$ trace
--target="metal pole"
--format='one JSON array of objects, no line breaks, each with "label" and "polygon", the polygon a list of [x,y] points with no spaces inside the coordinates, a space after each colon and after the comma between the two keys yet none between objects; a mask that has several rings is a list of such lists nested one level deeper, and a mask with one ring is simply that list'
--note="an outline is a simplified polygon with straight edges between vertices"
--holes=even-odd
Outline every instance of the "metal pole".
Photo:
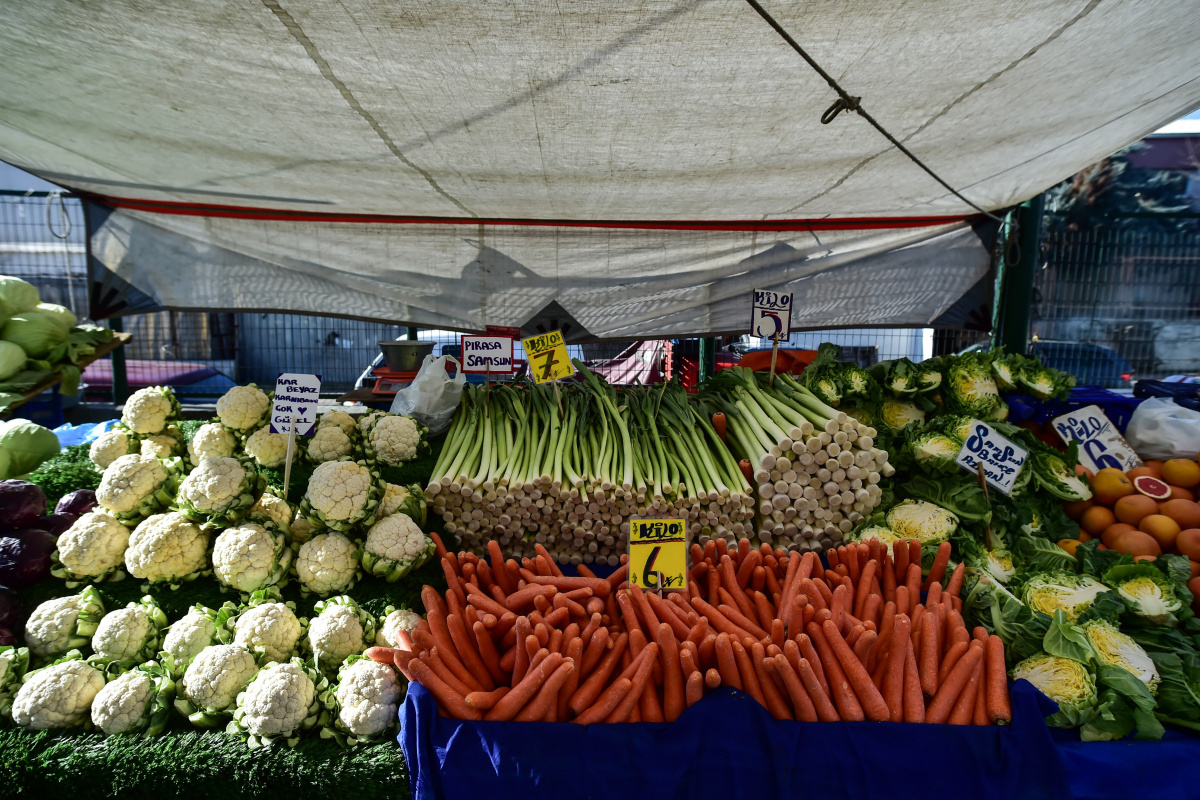
[{"label": "metal pole", "polygon": [[418,327],[409,326],[407,329],[407,340],[412,341],[416,341],[418,337]]},{"label": "metal pole", "polygon": [[701,338],[699,341],[699,352],[698,379],[701,381],[705,380],[715,372],[715,340],[712,338]]},{"label": "metal pole", "polygon": [[1017,214],[1019,257],[1015,263],[1007,264],[1003,287],[1000,343],[1006,348],[1007,352],[1024,354],[1028,348],[1033,297],[1034,274],[1039,259],[1042,217],[1044,210],[1044,197],[1040,194],[1019,206]]},{"label": "metal pole", "polygon": [[[122,405],[128,398],[130,393],[128,388],[126,357],[124,347],[118,347],[111,354],[112,392],[114,405]],[[124,330],[122,317],[112,317],[109,321],[110,328],[115,332],[120,332]]]}]

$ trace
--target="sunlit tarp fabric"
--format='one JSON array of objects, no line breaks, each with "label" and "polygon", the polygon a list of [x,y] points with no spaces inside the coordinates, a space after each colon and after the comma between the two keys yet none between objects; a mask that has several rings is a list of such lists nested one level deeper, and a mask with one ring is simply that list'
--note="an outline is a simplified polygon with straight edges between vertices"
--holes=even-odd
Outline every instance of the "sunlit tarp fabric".
[{"label": "sunlit tarp fabric", "polygon": [[[935,322],[986,276],[990,229],[963,221],[974,211],[913,164],[853,112],[819,123],[835,94],[742,0],[414,2],[267,0],[45,2],[0,7],[0,158],[117,207],[93,223],[92,247],[110,288],[123,282],[158,304],[179,308],[285,308],[462,328],[524,323],[554,301],[596,337],[742,330],[746,292],[752,287],[794,290],[801,325],[921,324]],[[1194,0],[929,0],[905,3],[766,1],[766,8],[867,110],[940,175],[983,209],[1004,209],[1200,104],[1200,52]],[[821,221],[931,218],[939,225],[823,231]],[[631,228],[573,227],[613,221],[643,223]]]}]

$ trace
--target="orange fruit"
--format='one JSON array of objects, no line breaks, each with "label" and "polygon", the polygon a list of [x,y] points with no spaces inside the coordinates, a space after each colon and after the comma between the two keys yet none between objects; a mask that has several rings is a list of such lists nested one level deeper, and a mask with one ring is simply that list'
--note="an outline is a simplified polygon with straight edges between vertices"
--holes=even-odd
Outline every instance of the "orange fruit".
[{"label": "orange fruit", "polygon": [[1102,543],[1108,546],[1112,546],[1117,536],[1129,532],[1133,532],[1137,530],[1136,526],[1126,523],[1116,523],[1105,530],[1101,536]]},{"label": "orange fruit", "polygon": [[1064,538],[1058,541],[1057,544],[1061,549],[1074,556],[1077,549],[1081,544],[1080,540]]},{"label": "orange fruit", "polygon": [[1108,550],[1109,548],[1105,545],[1103,543],[1097,546],[1097,550]]},{"label": "orange fruit", "polygon": [[1132,480],[1137,477],[1142,476],[1159,477],[1158,473],[1154,470],[1145,466],[1141,466],[1128,470],[1125,475]]},{"label": "orange fruit", "polygon": [[1159,510],[1158,505],[1153,499],[1140,494],[1131,494],[1117,500],[1114,507],[1116,521],[1128,523],[1135,526],[1146,516],[1157,514]]},{"label": "orange fruit", "polygon": [[[1107,528],[1117,522],[1117,518],[1111,510],[1102,506],[1095,506],[1085,511],[1080,520],[1080,527],[1092,536],[1099,535]],[[1121,498],[1124,500],[1129,498]]]},{"label": "orange fruit", "polygon": [[1190,489],[1200,484],[1200,463],[1187,459],[1171,459],[1162,465],[1162,477],[1169,484],[1183,488]]},{"label": "orange fruit", "polygon": [[1153,472],[1161,478],[1162,472],[1162,467],[1164,462],[1160,460],[1144,460],[1144,466],[1154,471]]},{"label": "orange fruit", "polygon": [[1178,499],[1172,499],[1159,504],[1159,513],[1168,517],[1175,521],[1181,529],[1200,528],[1200,505],[1190,500]]},{"label": "orange fruit", "polygon": [[1161,553],[1162,549],[1155,537],[1141,531],[1132,531],[1121,534],[1115,538],[1112,550],[1133,555],[1157,555]]},{"label": "orange fruit", "polygon": [[1080,528],[1079,535],[1079,542],[1085,542],[1093,540],[1096,537],[1090,534],[1086,531]]},{"label": "orange fruit", "polygon": [[1144,561],[1148,562],[1152,562],[1156,560],[1156,556],[1152,555],[1134,555],[1134,562],[1140,562]]},{"label": "orange fruit", "polygon": [[1094,476],[1095,474],[1092,470],[1081,464],[1076,464],[1075,469],[1077,476],[1086,476],[1090,481]]},{"label": "orange fruit", "polygon": [[1181,532],[1176,538],[1175,542],[1175,546],[1179,553],[1188,557],[1194,560],[1200,560],[1200,529],[1192,528]]},{"label": "orange fruit", "polygon": [[1115,468],[1105,468],[1096,473],[1095,477],[1091,479],[1091,483],[1096,503],[1104,506],[1113,507],[1119,499],[1133,494],[1135,490],[1132,483],[1123,472]]},{"label": "orange fruit", "polygon": [[1096,505],[1094,500],[1089,499],[1085,501],[1077,501],[1064,503],[1064,509],[1068,517],[1074,520],[1078,521],[1084,512]]},{"label": "orange fruit", "polygon": [[1151,535],[1162,549],[1168,549],[1172,547],[1181,530],[1179,525],[1169,517],[1158,514],[1152,514],[1142,519],[1138,526],[1139,530]]},{"label": "orange fruit", "polygon": [[1171,499],[1183,499],[1193,501],[1196,499],[1195,494],[1187,489],[1175,486],[1171,486]]},{"label": "orange fruit", "polygon": [[1191,577],[1194,578],[1200,575],[1200,562],[1193,560],[1189,560],[1191,571]]}]

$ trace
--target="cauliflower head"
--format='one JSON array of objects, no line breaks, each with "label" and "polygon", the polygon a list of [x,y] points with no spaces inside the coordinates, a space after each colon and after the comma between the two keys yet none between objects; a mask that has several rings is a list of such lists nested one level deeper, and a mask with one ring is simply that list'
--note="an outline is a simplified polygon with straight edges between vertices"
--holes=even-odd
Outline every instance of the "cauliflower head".
[{"label": "cauliflower head", "polygon": [[175,457],[181,453],[183,448],[183,435],[175,425],[168,425],[164,432],[159,434],[149,435],[141,439],[139,453],[144,456],[163,459]]},{"label": "cauliflower head", "polygon": [[377,410],[370,410],[358,417],[357,424],[358,432],[365,438],[372,424],[382,417],[388,416],[388,412]]},{"label": "cauliflower head", "polygon": [[24,683],[16,694],[12,709],[12,718],[17,725],[35,730],[42,730],[71,727],[86,722],[92,702],[105,683],[105,676],[100,670],[82,660],[74,659],[60,662],[28,674]]},{"label": "cauliflower head", "polygon": [[349,457],[352,453],[354,448],[354,442],[341,427],[334,425],[329,425],[323,428],[318,428],[314,434],[307,442],[305,453],[307,459],[314,463],[319,463],[338,460]]},{"label": "cauliflower head", "polygon": [[262,495],[266,485],[266,479],[254,470],[249,462],[231,458],[205,458],[180,484],[176,499],[176,504],[180,512],[191,520],[211,526],[235,524],[241,521]]},{"label": "cauliflower head", "polygon": [[267,468],[277,468],[283,466],[286,461],[287,443],[288,435],[272,433],[269,426],[263,426],[252,433],[245,441],[245,452],[260,465]]},{"label": "cauliflower head", "polygon": [[422,618],[419,614],[407,609],[394,609],[389,612],[378,629],[375,645],[396,648],[404,647],[405,643],[400,637],[400,631],[410,634],[417,626]]},{"label": "cauliflower head", "polygon": [[420,525],[424,526],[427,516],[427,502],[420,486],[415,484],[404,486],[388,483],[381,505],[380,517],[388,516],[398,511],[406,514]]},{"label": "cauliflower head", "polygon": [[285,533],[289,531],[293,513],[291,505],[285,500],[275,495],[269,490],[262,495],[259,500],[250,510],[250,516],[261,515],[273,521]]},{"label": "cauliflower head", "polygon": [[188,452],[191,463],[198,466],[204,460],[210,458],[226,458],[232,456],[237,450],[237,438],[230,430],[218,423],[208,423],[197,429],[188,445]]},{"label": "cauliflower head", "polygon": [[355,740],[376,737],[396,724],[398,707],[403,690],[393,667],[364,658],[351,660],[340,670],[338,687],[335,693],[338,711],[336,722],[338,728],[349,733]]},{"label": "cauliflower head", "polygon": [[103,600],[95,589],[89,586],[76,595],[51,599],[41,603],[27,619],[24,632],[26,645],[34,656],[44,660],[48,660],[73,649],[87,646],[104,612]]},{"label": "cauliflower head", "polygon": [[436,549],[433,541],[425,535],[413,520],[405,514],[397,513],[386,517],[373,525],[368,532],[361,558],[364,570],[379,577],[383,577],[389,582],[395,582],[426,562]]},{"label": "cauliflower head", "polygon": [[91,709],[92,722],[107,735],[141,732],[148,736],[157,736],[165,727],[175,692],[175,683],[162,667],[154,662],[150,662],[120,676],[103,687],[95,697]]},{"label": "cauliflower head", "polygon": [[381,499],[386,488],[386,483],[361,462],[338,461],[321,463],[313,472],[301,505],[301,511],[315,527],[328,527],[347,532],[357,523],[372,524],[376,517]]},{"label": "cauliflower head", "polygon": [[219,724],[221,717],[231,713],[239,695],[258,671],[258,665],[253,655],[242,646],[230,644],[205,647],[192,661],[184,673],[180,693],[175,702],[176,709],[198,727],[211,728]]},{"label": "cauliflower head", "polygon": [[58,538],[57,563],[52,572],[55,576],[72,581],[102,581],[110,577],[116,578],[124,576],[120,569],[124,564],[124,556],[130,537],[130,530],[113,517],[101,510],[83,514]]},{"label": "cauliflower head", "polygon": [[333,532],[319,534],[300,546],[295,561],[295,571],[303,589],[315,594],[322,595],[347,591],[355,582],[359,568],[359,563],[356,556],[357,547],[350,539],[339,533]]},{"label": "cauliflower head", "polygon": [[345,595],[318,602],[315,607],[318,616],[310,620],[308,632],[308,645],[313,655],[313,662],[317,669],[327,672],[338,668],[349,656],[361,653],[374,642],[376,623],[374,617],[363,609],[350,597]]},{"label": "cauliflower head", "polygon": [[375,421],[368,434],[367,441],[377,460],[389,465],[394,465],[415,459],[422,439],[422,433],[416,421],[408,416],[384,416]]},{"label": "cauliflower head", "polygon": [[180,677],[195,657],[206,648],[218,641],[219,628],[217,621],[217,612],[210,608],[198,604],[191,607],[186,615],[172,623],[164,636],[159,659],[163,666],[175,678]]},{"label": "cauliflower head", "polygon": [[280,602],[267,602],[256,605],[237,616],[233,623],[235,632],[234,643],[262,656],[265,661],[285,661],[292,657],[303,634],[303,626],[290,607]]},{"label": "cauliflower head", "polygon": [[307,517],[298,513],[292,521],[289,527],[291,538],[294,543],[303,543],[309,541],[316,529]]},{"label": "cauliflower head", "polygon": [[331,410],[324,413],[319,419],[317,423],[317,430],[331,426],[339,427],[348,436],[353,435],[357,430],[357,425],[353,416],[345,412],[338,410]]},{"label": "cauliflower head", "polygon": [[181,409],[173,391],[168,387],[156,386],[139,390],[131,395],[125,404],[122,413],[122,422],[137,434],[157,434],[163,431],[169,421],[178,417]]},{"label": "cauliflower head", "polygon": [[130,537],[128,548],[125,553],[126,568],[131,576],[153,583],[162,582],[177,583],[194,579],[207,569],[208,536],[201,528],[176,511],[149,517],[137,526]]},{"label": "cauliflower head", "polygon": [[169,624],[165,614],[150,597],[146,595],[139,603],[131,603],[125,608],[111,611],[102,618],[92,638],[92,648],[97,658],[116,663],[127,668],[149,661],[157,652],[161,639],[161,631]]},{"label": "cauliflower head", "polygon": [[110,515],[122,522],[136,522],[171,504],[174,486],[174,476],[179,466],[171,462],[134,454],[118,457],[104,471],[101,482],[96,491],[97,501]]},{"label": "cauliflower head", "polygon": [[234,386],[216,402],[216,412],[222,424],[231,429],[242,432],[248,432],[263,423],[271,406],[271,399],[254,384],[244,386]]},{"label": "cauliflower head", "polygon": [[294,743],[293,737],[301,731],[314,727],[322,716],[322,705],[319,698],[318,682],[322,691],[328,689],[328,684],[312,671],[306,669],[299,658],[281,663],[270,663],[257,674],[239,697],[236,710],[227,732],[245,735],[251,748],[268,744],[272,738],[283,737]]},{"label": "cauliflower head", "polygon": [[119,457],[136,452],[136,441],[133,435],[122,425],[104,432],[93,441],[89,449],[89,458],[100,470],[104,470]]},{"label": "cauliflower head", "polygon": [[212,556],[214,574],[219,581],[242,592],[250,593],[269,585],[277,584],[285,577],[292,558],[292,551],[287,545],[286,538],[274,523],[263,517],[262,524],[255,522],[246,522],[223,531],[215,541]]}]

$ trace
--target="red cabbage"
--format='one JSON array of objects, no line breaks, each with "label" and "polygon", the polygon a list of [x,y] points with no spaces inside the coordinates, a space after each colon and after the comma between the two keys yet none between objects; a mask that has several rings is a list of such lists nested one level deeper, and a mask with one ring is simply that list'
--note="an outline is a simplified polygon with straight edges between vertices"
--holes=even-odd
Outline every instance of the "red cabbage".
[{"label": "red cabbage", "polygon": [[38,530],[44,531],[55,537],[57,537],[67,530],[78,519],[78,515],[71,513],[55,513],[40,518],[33,523],[30,527]]},{"label": "red cabbage", "polygon": [[4,586],[0,586],[0,628],[6,628],[15,630],[23,628],[26,615],[22,605],[15,591]]},{"label": "red cabbage", "polygon": [[27,528],[39,518],[46,514],[47,506],[46,498],[40,487],[24,481],[16,480],[2,480],[0,484],[0,529],[16,529]]},{"label": "red cabbage", "polygon": [[11,645],[15,646],[17,643],[15,636],[11,630],[7,628],[0,627],[0,646]]},{"label": "red cabbage", "polygon": [[58,502],[55,508],[55,513],[68,513],[78,515],[90,512],[98,505],[95,492],[90,489],[81,489],[63,496]]},{"label": "red cabbage", "polygon": [[56,539],[44,531],[32,529],[12,532],[0,539],[0,584],[16,589],[25,588],[48,576],[51,564],[51,555],[56,548]]}]

